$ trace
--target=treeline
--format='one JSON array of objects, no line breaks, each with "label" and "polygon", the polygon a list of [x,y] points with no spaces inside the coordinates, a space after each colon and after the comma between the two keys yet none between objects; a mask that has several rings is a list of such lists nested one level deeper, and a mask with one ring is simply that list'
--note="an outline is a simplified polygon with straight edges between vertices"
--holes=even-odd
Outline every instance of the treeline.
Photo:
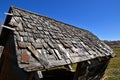
[{"label": "treeline", "polygon": [[103,41],[112,48],[120,48],[120,40],[115,41],[111,41],[105,40]]}]

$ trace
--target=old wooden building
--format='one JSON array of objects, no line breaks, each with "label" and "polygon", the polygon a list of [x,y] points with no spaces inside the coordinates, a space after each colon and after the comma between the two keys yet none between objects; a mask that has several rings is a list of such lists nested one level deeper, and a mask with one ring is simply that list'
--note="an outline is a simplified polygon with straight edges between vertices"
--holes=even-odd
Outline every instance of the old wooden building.
[{"label": "old wooden building", "polygon": [[71,69],[72,69],[70,65],[76,63],[78,64],[76,70],[76,71],[72,80],[98,80],[102,77],[109,62],[110,58],[112,58],[114,55],[113,51],[103,42],[101,41],[94,35],[90,32],[86,30],[55,20],[41,15],[20,9],[12,6],[10,8],[5,21],[4,25],[2,25],[3,28],[1,33],[0,40],[0,51],[1,49],[0,55],[1,53],[0,60],[0,80],[38,80],[38,77],[42,77],[41,75],[41,71],[44,70],[48,70],[55,67],[63,66],[67,66]]}]

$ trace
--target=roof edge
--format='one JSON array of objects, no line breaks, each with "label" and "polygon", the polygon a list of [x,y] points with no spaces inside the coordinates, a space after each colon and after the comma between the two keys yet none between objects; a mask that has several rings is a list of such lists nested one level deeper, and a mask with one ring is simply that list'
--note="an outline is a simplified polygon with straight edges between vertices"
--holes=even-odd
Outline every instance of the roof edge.
[{"label": "roof edge", "polygon": [[15,9],[21,10],[27,12],[28,12],[35,15],[47,18],[48,19],[53,20],[66,25],[71,26],[75,28],[81,29],[86,31],[91,32],[89,30],[78,27],[68,23],[63,22],[59,20],[57,20],[51,17],[43,15],[39,13],[33,12],[29,10],[19,8],[14,6],[10,6],[10,10]]}]

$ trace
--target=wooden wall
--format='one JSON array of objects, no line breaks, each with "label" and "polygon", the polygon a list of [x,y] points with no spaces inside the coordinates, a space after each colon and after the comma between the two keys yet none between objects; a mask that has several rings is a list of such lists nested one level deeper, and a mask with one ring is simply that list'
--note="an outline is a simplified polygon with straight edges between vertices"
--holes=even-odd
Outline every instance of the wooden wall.
[{"label": "wooden wall", "polygon": [[[32,80],[32,73],[34,74],[34,72],[33,72],[29,73],[24,71],[24,70],[19,68],[18,65],[16,55],[15,44],[13,34],[11,31],[9,37],[8,35],[8,40],[6,40],[6,43],[4,49],[3,54],[1,58],[0,71],[0,80],[29,80],[27,79]],[[30,76],[31,78],[31,79],[29,78]]]},{"label": "wooden wall", "polygon": [[78,63],[75,75],[74,76],[74,80],[100,80],[104,74],[105,70],[106,69],[109,62],[109,59],[105,59],[100,61],[98,59],[94,59],[92,60]]}]

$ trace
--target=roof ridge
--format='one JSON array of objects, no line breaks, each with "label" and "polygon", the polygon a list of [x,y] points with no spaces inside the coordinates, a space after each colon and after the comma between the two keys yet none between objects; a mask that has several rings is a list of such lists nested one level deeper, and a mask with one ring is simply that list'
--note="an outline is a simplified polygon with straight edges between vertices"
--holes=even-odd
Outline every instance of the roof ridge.
[{"label": "roof ridge", "polygon": [[22,9],[14,6],[10,6],[10,9],[16,9],[21,10],[25,12],[27,12],[31,14],[32,14],[46,18],[52,20],[56,21],[56,22],[64,24],[75,28],[84,30],[85,31],[90,32],[88,30],[78,27],[75,26],[71,24],[63,22],[59,20],[57,20],[53,18],[47,16],[34,12],[33,12],[29,10]]}]

